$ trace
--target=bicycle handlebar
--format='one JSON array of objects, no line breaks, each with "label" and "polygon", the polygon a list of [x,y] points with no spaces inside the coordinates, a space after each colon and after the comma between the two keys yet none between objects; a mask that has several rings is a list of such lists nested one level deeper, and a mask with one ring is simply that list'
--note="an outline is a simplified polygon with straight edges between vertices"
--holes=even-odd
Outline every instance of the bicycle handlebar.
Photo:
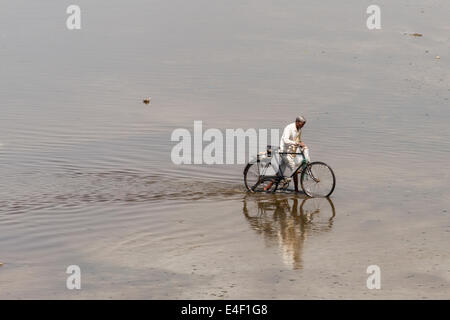
[{"label": "bicycle handlebar", "polygon": [[294,154],[301,155],[304,153],[302,152],[299,153],[295,152],[279,152],[279,154]]},{"label": "bicycle handlebar", "polygon": [[[290,154],[293,155],[293,154],[298,155],[304,155],[303,149],[301,147],[301,152],[281,152],[275,149],[279,149],[279,147],[272,146],[270,149],[272,150],[269,152],[278,153],[280,155]],[[268,153],[268,151],[263,151],[265,152],[259,152],[257,156],[259,157],[260,156],[264,155]]]}]

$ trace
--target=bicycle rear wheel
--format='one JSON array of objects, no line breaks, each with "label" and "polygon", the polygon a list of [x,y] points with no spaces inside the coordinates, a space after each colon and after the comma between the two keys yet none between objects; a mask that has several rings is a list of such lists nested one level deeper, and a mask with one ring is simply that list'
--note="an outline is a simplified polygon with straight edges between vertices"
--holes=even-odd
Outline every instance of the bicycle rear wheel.
[{"label": "bicycle rear wheel", "polygon": [[275,192],[278,185],[276,182],[271,185],[270,188],[267,188],[271,182],[275,180],[273,177],[269,177],[261,176],[261,168],[255,163],[251,164],[249,163],[244,170],[244,180],[246,189],[251,192]]},{"label": "bicycle rear wheel", "polygon": [[279,183],[278,183],[276,178],[270,177],[262,177],[260,181],[255,185],[254,186],[252,192],[262,192],[273,193],[277,190],[278,186]]},{"label": "bicycle rear wheel", "polygon": [[308,164],[301,174],[301,185],[303,190],[308,196],[313,197],[329,197],[333,193],[335,186],[336,181],[334,173],[330,167],[326,164],[322,162],[313,162]]}]

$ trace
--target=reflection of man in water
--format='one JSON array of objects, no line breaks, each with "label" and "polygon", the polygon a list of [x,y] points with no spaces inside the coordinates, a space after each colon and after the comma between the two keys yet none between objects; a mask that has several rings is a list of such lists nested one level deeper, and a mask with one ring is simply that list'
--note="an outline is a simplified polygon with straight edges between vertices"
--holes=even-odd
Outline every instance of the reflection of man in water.
[{"label": "reflection of man in water", "polygon": [[[289,153],[296,153],[298,148],[302,148],[306,158],[309,161],[308,147],[304,143],[301,138],[301,128],[305,125],[306,121],[304,117],[298,116],[294,122],[286,126],[283,132],[280,142],[280,152]],[[296,154],[281,154],[282,161],[280,167],[280,169],[285,176],[291,175],[298,166],[303,159],[302,157],[298,158]],[[298,173],[293,176],[295,192],[298,192]],[[269,190],[273,183],[271,181],[265,188],[265,190]],[[285,172],[287,167],[289,166],[290,172]]]},{"label": "reflection of man in water", "polygon": [[[253,229],[264,236],[267,241],[277,243],[283,255],[283,261],[295,269],[301,269],[303,264],[302,259],[303,244],[307,236],[307,230],[305,230],[305,226],[302,215],[298,212],[299,208],[298,199],[294,198],[291,206],[287,198],[275,198],[274,201],[259,201],[253,202],[251,198],[248,202],[244,199],[244,214]],[[254,207],[255,203],[257,207]]]},{"label": "reflection of man in water", "polygon": [[[316,234],[319,232],[325,232],[331,230],[335,211],[334,206],[330,199],[304,199],[299,206],[299,199],[283,198],[275,197],[268,201],[252,198],[244,199],[244,203],[243,212],[251,227],[258,233],[263,235],[265,239],[278,244],[283,256],[283,261],[295,269],[303,269],[303,263],[302,255],[304,243],[309,234],[314,230]],[[319,217],[321,209],[324,210],[322,220]],[[317,221],[313,222],[313,215],[316,215]]]},{"label": "reflection of man in water", "polygon": [[301,216],[298,215],[298,200],[294,198],[292,208],[293,209],[284,211],[275,212],[274,215],[277,215],[280,227],[278,233],[278,242],[283,255],[283,260],[286,264],[290,265],[295,269],[302,269],[303,267],[302,255],[304,243],[308,233],[303,220]]}]

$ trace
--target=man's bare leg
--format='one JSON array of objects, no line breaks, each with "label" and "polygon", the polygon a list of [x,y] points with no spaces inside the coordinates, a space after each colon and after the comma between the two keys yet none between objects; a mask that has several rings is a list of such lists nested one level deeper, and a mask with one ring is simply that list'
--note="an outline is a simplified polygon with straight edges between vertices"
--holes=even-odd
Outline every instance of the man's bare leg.
[{"label": "man's bare leg", "polygon": [[298,173],[294,174],[293,178],[295,190],[295,192],[299,192],[298,187],[298,174],[296,174]]},{"label": "man's bare leg", "polygon": [[264,191],[270,190],[270,189],[272,186],[274,182],[275,181],[271,181],[265,188],[264,186]]}]

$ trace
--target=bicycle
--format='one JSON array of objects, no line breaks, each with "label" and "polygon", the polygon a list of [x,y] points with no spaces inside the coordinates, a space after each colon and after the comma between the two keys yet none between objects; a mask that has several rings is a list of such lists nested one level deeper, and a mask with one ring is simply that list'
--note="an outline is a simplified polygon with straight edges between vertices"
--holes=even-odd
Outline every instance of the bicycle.
[{"label": "bicycle", "polygon": [[[292,178],[296,174],[300,174],[300,179],[301,187],[306,195],[310,197],[329,197],[333,192],[335,188],[336,180],[333,170],[324,162],[308,162],[302,149],[298,152],[277,152],[280,156],[288,154],[302,155],[303,160],[290,176],[286,177],[283,173],[279,162],[278,171],[272,163],[272,149],[269,144],[266,151],[258,154],[255,160],[249,161],[244,170],[244,180],[246,189],[250,192],[266,192],[275,193],[278,188],[286,191]],[[271,167],[276,174],[274,175],[265,175],[269,167]]]}]

